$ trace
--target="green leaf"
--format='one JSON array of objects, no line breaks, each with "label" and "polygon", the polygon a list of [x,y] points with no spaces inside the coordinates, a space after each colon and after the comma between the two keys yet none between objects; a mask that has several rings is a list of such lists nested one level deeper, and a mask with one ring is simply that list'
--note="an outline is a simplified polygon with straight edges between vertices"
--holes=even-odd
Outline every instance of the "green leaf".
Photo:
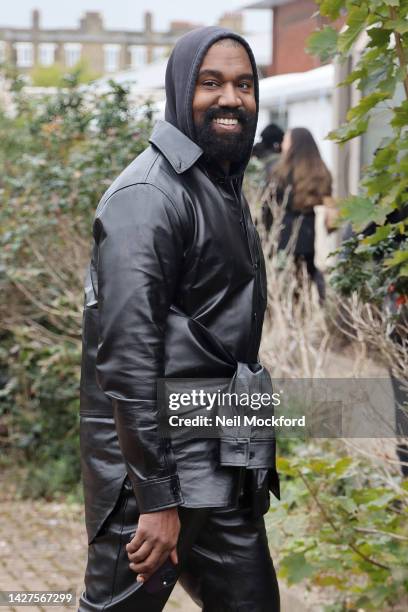
[{"label": "green leaf", "polygon": [[386,47],[389,43],[391,32],[383,27],[372,27],[367,30],[367,34],[370,39],[368,46],[377,48],[380,47]]},{"label": "green leaf", "polygon": [[369,120],[368,116],[367,118],[361,119],[354,119],[354,120],[344,124],[337,129],[329,133],[328,138],[336,141],[339,143],[344,143],[366,132],[368,126]]},{"label": "green leaf", "polygon": [[364,228],[372,219],[376,209],[374,201],[368,198],[357,196],[351,196],[345,200],[341,208],[341,217],[350,221],[357,231]]},{"label": "green leaf", "polygon": [[333,586],[342,591],[345,587],[345,582],[343,577],[331,575],[319,575],[314,578],[313,583],[321,587]]},{"label": "green leaf", "polygon": [[304,552],[292,553],[282,559],[279,570],[279,575],[286,579],[289,584],[294,584],[299,582],[306,578],[307,578],[314,574],[315,568],[306,561]]},{"label": "green leaf", "polygon": [[366,96],[361,99],[358,104],[349,110],[347,114],[347,119],[350,121],[363,117],[365,115],[373,108],[379,103],[390,98],[389,94],[385,92],[373,92]]},{"label": "green leaf", "polygon": [[368,10],[366,6],[358,6],[354,5],[350,10],[347,20],[347,29],[338,36],[338,50],[343,54],[347,53],[360,34],[364,29],[366,25],[366,21],[368,17]]},{"label": "green leaf", "polygon": [[307,38],[306,49],[308,53],[319,57],[322,61],[326,61],[336,55],[338,34],[334,28],[330,26],[326,26],[321,30],[313,33]]},{"label": "green leaf", "polygon": [[400,269],[399,270],[399,276],[404,277],[408,277],[408,263],[403,265],[402,265]]},{"label": "green leaf", "polygon": [[397,19],[395,20],[389,20],[385,22],[384,27],[390,30],[395,31],[401,34],[404,34],[408,32],[408,21],[404,19]]},{"label": "green leaf", "polygon": [[394,115],[393,119],[391,121],[391,125],[396,128],[400,127],[404,127],[408,125],[408,101],[404,101],[401,105],[393,109]]},{"label": "green leaf", "polygon": [[344,457],[335,462],[334,471],[337,476],[340,476],[344,474],[353,462],[353,459],[350,457]]},{"label": "green leaf", "polygon": [[363,244],[372,246],[378,244],[388,237],[392,229],[392,225],[386,225],[382,226],[378,226],[374,234],[370,236],[363,239]]},{"label": "green leaf", "polygon": [[292,462],[291,462],[287,459],[283,457],[278,457],[277,460],[277,468],[279,472],[288,476],[295,476],[297,475],[297,471],[293,468]]},{"label": "green leaf", "polygon": [[341,87],[352,84],[356,81],[361,80],[365,74],[365,70],[360,68],[352,71],[348,74],[348,76],[338,85]]},{"label": "green leaf", "polygon": [[405,264],[408,260],[408,250],[399,250],[394,253],[392,257],[385,260],[384,262],[384,266],[388,268],[391,267],[397,266],[401,264]]},{"label": "green leaf", "polygon": [[345,5],[345,0],[322,0],[319,2],[320,14],[323,16],[329,17],[333,21],[339,18],[341,10]]}]

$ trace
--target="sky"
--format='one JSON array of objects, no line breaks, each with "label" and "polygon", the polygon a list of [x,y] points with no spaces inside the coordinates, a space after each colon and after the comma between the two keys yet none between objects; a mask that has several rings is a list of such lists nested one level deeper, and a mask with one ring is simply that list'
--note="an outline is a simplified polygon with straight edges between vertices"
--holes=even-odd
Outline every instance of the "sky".
[{"label": "sky", "polygon": [[[178,0],[107,0],[70,0],[66,2],[57,2],[53,0],[18,0],[14,2],[0,0],[0,26],[14,26],[27,27],[30,22],[32,9],[37,8],[41,11],[41,22],[43,27],[76,27],[82,13],[86,11],[100,11],[104,17],[105,27],[115,29],[142,29],[143,19],[143,13],[148,10],[153,13],[154,29],[159,30],[166,30],[171,20],[184,20],[205,25],[212,25],[224,12],[238,10],[254,1],[252,0]],[[247,32],[262,32],[269,31],[271,20],[270,11],[260,10],[251,10],[244,13],[244,27]]]}]

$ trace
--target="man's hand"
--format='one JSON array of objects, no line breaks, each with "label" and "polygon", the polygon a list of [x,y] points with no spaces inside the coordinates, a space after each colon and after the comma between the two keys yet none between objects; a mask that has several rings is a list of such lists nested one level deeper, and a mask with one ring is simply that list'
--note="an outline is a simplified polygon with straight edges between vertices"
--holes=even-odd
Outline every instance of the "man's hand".
[{"label": "man's hand", "polygon": [[140,515],[136,533],[132,540],[126,546],[127,551],[130,562],[129,566],[134,572],[138,574],[137,581],[142,582],[146,582],[151,576],[166,560],[170,555],[170,560],[176,565],[178,561],[176,547],[180,529],[180,524],[177,507],[164,510]]}]

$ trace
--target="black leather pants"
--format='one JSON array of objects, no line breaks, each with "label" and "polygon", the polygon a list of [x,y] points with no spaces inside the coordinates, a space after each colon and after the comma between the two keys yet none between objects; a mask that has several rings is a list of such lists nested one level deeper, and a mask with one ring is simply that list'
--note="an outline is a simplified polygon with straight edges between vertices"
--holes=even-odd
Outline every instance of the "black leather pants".
[{"label": "black leather pants", "polygon": [[[136,584],[136,575],[130,568],[125,548],[136,528],[138,513],[134,496],[130,485],[126,481],[122,493],[114,510],[96,537],[90,545],[85,580],[85,590],[80,599],[79,611],[156,612],[163,610],[177,578],[195,602],[206,612],[280,612],[278,582],[269,552],[263,516],[253,519],[250,511],[244,508],[226,509],[195,509],[179,508],[181,529],[178,546],[179,565],[173,578],[163,570],[160,581],[155,581],[159,589],[146,588],[150,580],[144,585]],[[163,582],[167,582],[170,586],[163,586]]]}]

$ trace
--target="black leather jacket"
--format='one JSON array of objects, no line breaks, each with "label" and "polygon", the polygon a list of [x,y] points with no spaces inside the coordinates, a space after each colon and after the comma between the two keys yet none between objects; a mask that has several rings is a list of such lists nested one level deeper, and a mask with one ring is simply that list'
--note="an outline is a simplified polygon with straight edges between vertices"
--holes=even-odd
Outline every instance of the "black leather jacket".
[{"label": "black leather jacket", "polygon": [[114,505],[126,474],[131,480],[140,512],[149,512],[177,505],[192,507],[224,507],[236,502],[244,481],[249,482],[255,503],[265,512],[269,503],[268,487],[278,496],[274,440],[252,437],[251,432],[238,430],[222,439],[201,439],[175,444],[160,435],[157,418],[156,382],[159,377],[233,377],[239,369],[251,377],[250,364],[257,362],[266,300],[266,276],[260,241],[241,190],[242,177],[228,179],[211,176],[201,161],[202,149],[168,122],[158,122],[150,140],[151,146],[125,169],[104,195],[98,207],[94,224],[94,248],[87,281],[84,315],[81,391],[81,445],[88,533],[90,541]]}]

